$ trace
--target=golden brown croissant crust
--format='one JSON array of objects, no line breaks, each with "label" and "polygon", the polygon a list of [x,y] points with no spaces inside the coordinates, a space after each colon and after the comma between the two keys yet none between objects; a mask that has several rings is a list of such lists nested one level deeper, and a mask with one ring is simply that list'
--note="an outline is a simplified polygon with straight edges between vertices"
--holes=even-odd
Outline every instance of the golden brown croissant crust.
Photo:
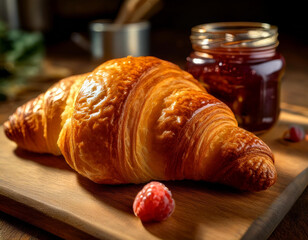
[{"label": "golden brown croissant crust", "polygon": [[223,183],[242,189],[256,191],[266,189],[274,183],[277,177],[273,155],[267,145],[254,135],[238,127],[233,114],[227,106],[206,92],[204,88],[189,74],[172,63],[153,57],[128,57],[105,62],[90,73],[64,79],[53,86],[44,94],[18,108],[4,125],[6,135],[21,147],[30,151],[51,153],[57,155],[62,154],[69,165],[79,173],[98,183],[116,184],[121,183],[139,183],[151,180],[170,180],[189,179]]}]

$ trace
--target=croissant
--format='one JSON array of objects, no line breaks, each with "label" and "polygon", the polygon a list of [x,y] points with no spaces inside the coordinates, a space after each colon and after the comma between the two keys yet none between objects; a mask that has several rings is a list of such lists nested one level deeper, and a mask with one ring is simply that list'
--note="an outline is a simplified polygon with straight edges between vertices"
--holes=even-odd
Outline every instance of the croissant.
[{"label": "croissant", "polygon": [[50,153],[56,155],[63,155],[67,163],[80,174],[97,183],[111,184],[134,183],[141,183],[153,180],[176,180],[187,179],[221,183],[243,190],[257,191],[266,189],[275,183],[277,177],[273,155],[269,147],[255,135],[239,127],[232,111],[223,103],[208,93],[191,75],[172,63],[153,57],[128,57],[105,62],[90,73],[65,78],[51,87],[44,93],[17,109],[4,124],[5,134],[21,148],[38,153]]}]

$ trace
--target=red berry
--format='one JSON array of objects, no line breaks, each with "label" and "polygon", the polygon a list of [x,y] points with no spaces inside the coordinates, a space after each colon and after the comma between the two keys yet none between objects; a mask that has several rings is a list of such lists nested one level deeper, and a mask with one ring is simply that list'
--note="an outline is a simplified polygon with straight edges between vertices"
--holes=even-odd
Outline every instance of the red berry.
[{"label": "red berry", "polygon": [[154,181],[145,185],[141,191],[137,195],[134,202],[133,206],[134,214],[140,218],[142,222],[157,221],[161,221],[167,219],[173,212],[175,207],[175,203],[172,197],[172,195],[168,188],[164,184]]},{"label": "red berry", "polygon": [[284,139],[290,141],[294,142],[298,142],[304,139],[305,137],[305,133],[304,129],[300,126],[296,125],[292,126],[284,133]]}]

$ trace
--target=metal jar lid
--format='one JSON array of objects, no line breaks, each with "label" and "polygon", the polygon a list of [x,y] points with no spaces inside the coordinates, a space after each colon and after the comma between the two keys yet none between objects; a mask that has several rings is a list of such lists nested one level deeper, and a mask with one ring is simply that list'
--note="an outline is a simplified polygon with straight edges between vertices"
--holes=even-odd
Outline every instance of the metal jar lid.
[{"label": "metal jar lid", "polygon": [[270,46],[278,46],[278,29],[276,26],[265,23],[253,22],[218,22],[216,23],[210,23],[206,24],[198,25],[192,28],[190,37],[193,47],[204,49],[223,48],[254,48]]}]

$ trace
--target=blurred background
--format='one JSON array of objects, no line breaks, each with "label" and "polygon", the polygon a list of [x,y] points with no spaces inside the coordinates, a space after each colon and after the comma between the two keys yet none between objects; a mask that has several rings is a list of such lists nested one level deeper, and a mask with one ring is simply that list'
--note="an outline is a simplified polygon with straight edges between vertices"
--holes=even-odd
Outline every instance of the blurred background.
[{"label": "blurred background", "polygon": [[[105,19],[115,20],[125,2],[120,0],[0,0],[0,101],[17,100],[30,91],[43,91],[53,82],[68,75],[90,71],[102,61],[94,60],[89,49],[89,23],[94,20]],[[176,63],[185,69],[186,58],[192,50],[189,38],[191,29],[193,26],[205,23],[227,21],[245,21],[264,22],[278,26],[280,44],[278,50],[285,56],[287,64],[286,76],[291,75],[289,79],[291,90],[299,94],[302,89],[301,85],[307,85],[306,67],[308,62],[308,42],[306,10],[304,3],[297,0],[289,2],[258,0],[260,1],[235,1],[223,0],[217,1],[195,0],[157,0],[151,12],[142,19],[150,21],[149,54]],[[286,101],[288,93],[283,93],[282,100]],[[296,98],[292,97],[291,103],[296,103]]]},{"label": "blurred background", "polygon": [[[148,19],[151,23],[152,31],[152,54],[156,54],[160,47],[167,46],[172,51],[177,48],[185,46],[182,50],[184,57],[190,50],[189,36],[191,27],[203,23],[227,21],[252,21],[263,22],[278,25],[281,38],[287,36],[306,44],[307,42],[307,24],[306,9],[304,3],[298,0],[290,2],[272,1],[233,1],[223,0],[217,1],[195,0],[161,0],[155,5],[155,10]],[[98,19],[109,19],[114,20],[124,2],[123,0],[12,0],[0,0],[0,19],[6,22],[10,28],[18,28],[31,31],[39,31],[43,33],[45,43],[49,45],[70,40],[71,34],[75,32],[88,33],[89,22]],[[166,34],[171,32],[175,33],[174,37],[169,39],[160,34]],[[161,41],[157,43],[158,37]],[[173,44],[169,44],[171,40]]]}]

